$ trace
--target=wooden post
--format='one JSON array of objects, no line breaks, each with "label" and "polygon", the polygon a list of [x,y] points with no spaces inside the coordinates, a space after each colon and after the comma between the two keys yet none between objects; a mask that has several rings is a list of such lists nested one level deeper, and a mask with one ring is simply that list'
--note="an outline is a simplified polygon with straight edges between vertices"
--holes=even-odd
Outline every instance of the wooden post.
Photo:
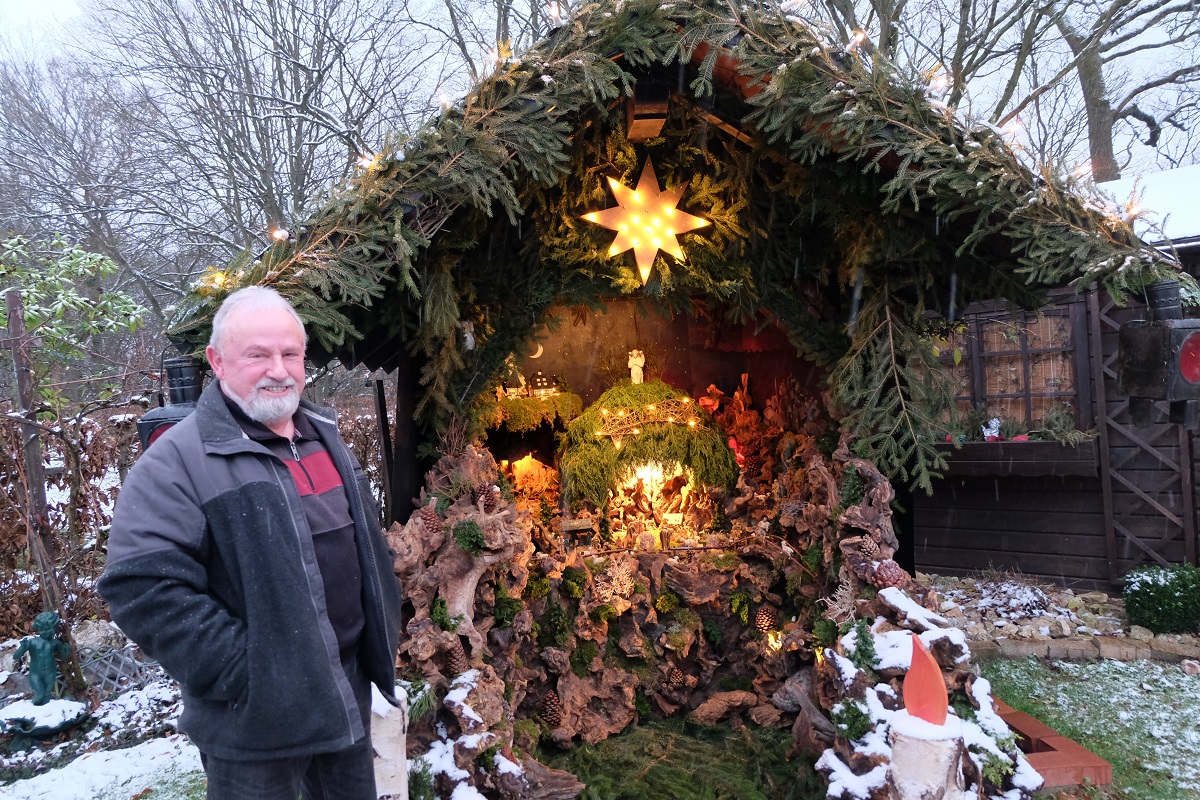
[{"label": "wooden post", "polygon": [[28,421],[22,425],[22,446],[26,480],[27,512],[47,554],[54,560],[55,544],[49,528],[41,441],[33,409],[35,401],[35,389],[27,350],[32,341],[26,332],[21,294],[19,290],[10,290],[5,294],[9,337],[1,342],[12,350],[16,382],[18,407],[21,414]]}]

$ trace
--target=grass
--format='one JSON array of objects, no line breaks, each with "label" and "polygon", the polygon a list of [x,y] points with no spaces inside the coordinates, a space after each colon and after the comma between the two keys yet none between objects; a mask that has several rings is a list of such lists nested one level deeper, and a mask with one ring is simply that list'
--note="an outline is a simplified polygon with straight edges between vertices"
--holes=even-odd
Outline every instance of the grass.
[{"label": "grass", "polygon": [[815,800],[826,797],[827,786],[823,778],[811,769],[815,756],[801,756],[789,762],[786,756],[793,742],[790,732],[751,726],[735,730],[725,726],[705,729],[680,719],[641,725],[593,746],[579,745],[564,753],[541,755],[546,764],[575,773],[587,786],[579,800]]},{"label": "grass", "polygon": [[994,694],[1015,708],[1033,716],[1112,763],[1115,783],[1109,788],[1087,787],[1070,794],[1047,792],[1046,796],[1105,798],[1125,800],[1194,800],[1200,793],[1200,678],[1183,674],[1178,665],[1152,661],[1046,662],[1032,658],[1024,660],[992,660],[979,664],[984,677],[991,681]]}]

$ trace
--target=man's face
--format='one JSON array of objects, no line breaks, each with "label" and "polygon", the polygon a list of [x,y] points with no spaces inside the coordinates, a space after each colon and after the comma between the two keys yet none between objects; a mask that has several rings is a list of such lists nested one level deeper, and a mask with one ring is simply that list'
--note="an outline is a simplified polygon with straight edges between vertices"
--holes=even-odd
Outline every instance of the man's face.
[{"label": "man's face", "polygon": [[285,308],[247,308],[233,313],[229,318],[217,347],[208,346],[206,355],[224,391],[236,400],[251,418],[268,425],[290,418],[297,408],[305,380],[304,362],[305,344],[303,330]]}]

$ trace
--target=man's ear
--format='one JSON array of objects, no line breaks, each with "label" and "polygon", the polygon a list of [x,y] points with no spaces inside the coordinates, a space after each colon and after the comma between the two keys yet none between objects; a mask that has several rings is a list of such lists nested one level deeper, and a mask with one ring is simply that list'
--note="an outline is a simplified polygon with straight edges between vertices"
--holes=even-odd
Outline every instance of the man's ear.
[{"label": "man's ear", "polygon": [[223,379],[224,367],[223,361],[219,350],[211,345],[208,345],[205,351],[206,357],[212,369],[214,374],[218,380]]}]

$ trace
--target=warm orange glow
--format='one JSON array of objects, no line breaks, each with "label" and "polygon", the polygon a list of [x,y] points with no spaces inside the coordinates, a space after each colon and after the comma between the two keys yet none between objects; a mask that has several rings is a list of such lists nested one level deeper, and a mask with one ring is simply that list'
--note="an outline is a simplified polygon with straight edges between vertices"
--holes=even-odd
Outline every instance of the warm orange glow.
[{"label": "warm orange glow", "polygon": [[[676,236],[709,225],[709,221],[678,210],[677,206],[687,183],[671,191],[660,190],[651,160],[647,158],[635,191],[613,178],[608,179],[618,206],[600,211],[583,214],[582,219],[616,231],[617,235],[608,253],[612,256],[633,249],[642,284],[646,284],[657,253],[661,250],[682,261],[684,254]],[[664,228],[662,216],[670,217],[677,221],[670,227],[664,229],[662,237],[655,234],[654,228]],[[628,230],[631,223],[642,227],[647,240],[634,237]],[[643,227],[641,221],[643,216],[650,221]]]},{"label": "warm orange glow", "polygon": [[945,724],[948,707],[948,695],[940,667],[916,634],[910,636],[913,646],[913,650],[910,669],[904,678],[902,689],[906,709],[910,715],[939,726]]}]

